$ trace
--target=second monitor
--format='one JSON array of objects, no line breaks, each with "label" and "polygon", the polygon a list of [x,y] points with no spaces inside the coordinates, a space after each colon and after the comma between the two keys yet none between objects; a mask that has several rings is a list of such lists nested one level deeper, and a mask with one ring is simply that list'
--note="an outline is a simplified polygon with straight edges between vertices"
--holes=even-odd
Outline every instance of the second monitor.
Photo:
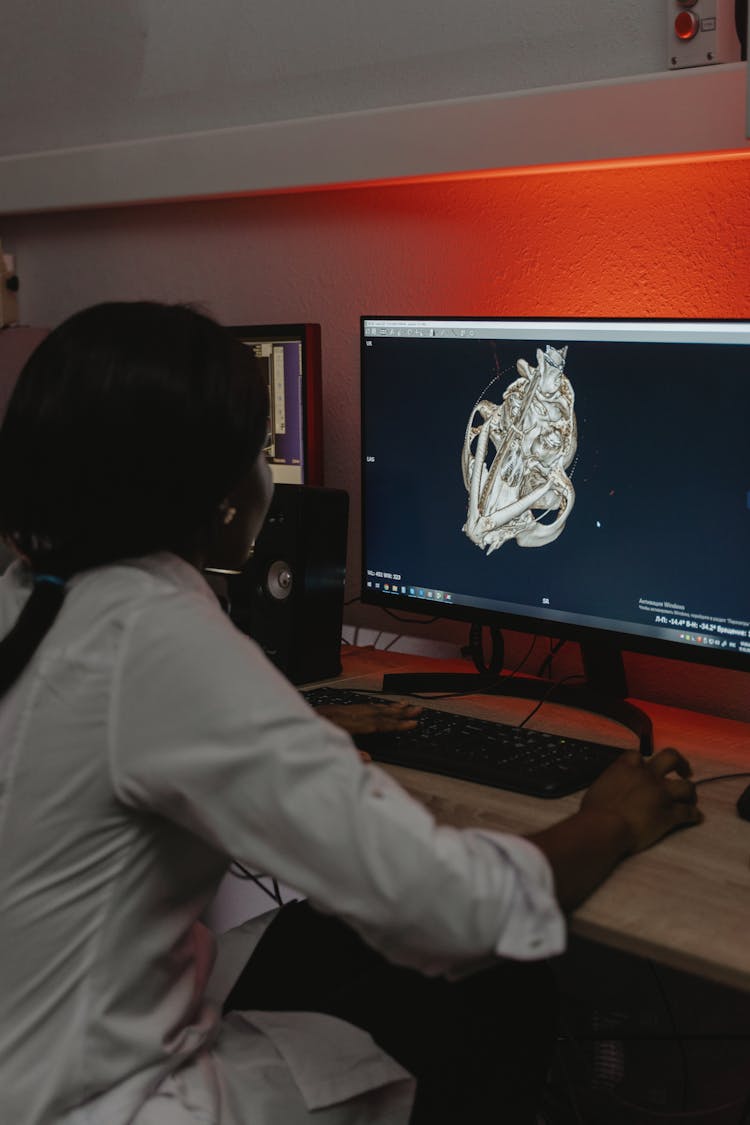
[{"label": "second monitor", "polygon": [[269,391],[270,437],[267,455],[275,483],[321,485],[323,473],[322,446],[321,346],[319,324],[300,324],[248,325],[230,326],[229,330],[251,349],[263,366]]}]

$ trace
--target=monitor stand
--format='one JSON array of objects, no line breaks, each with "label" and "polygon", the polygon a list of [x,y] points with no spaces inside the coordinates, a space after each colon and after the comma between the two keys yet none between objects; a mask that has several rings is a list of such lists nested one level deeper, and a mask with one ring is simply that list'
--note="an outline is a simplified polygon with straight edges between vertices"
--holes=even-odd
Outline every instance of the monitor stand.
[{"label": "monitor stand", "polygon": [[502,634],[499,629],[491,626],[492,653],[489,661],[485,663],[481,643],[481,626],[472,625],[468,649],[478,669],[476,673],[426,673],[384,674],[382,690],[388,693],[452,693],[502,695],[551,702],[589,711],[616,720],[638,735],[642,754],[647,757],[653,753],[653,731],[650,717],[638,707],[626,701],[627,684],[621,650],[615,645],[604,641],[588,641],[580,643],[585,682],[581,685],[558,684],[532,677],[517,678],[514,674],[502,672],[503,654]]}]

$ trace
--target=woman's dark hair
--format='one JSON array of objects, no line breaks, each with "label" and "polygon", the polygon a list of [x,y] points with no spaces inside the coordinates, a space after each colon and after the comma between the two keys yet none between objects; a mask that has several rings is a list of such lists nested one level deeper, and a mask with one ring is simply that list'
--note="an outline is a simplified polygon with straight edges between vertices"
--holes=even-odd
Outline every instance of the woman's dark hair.
[{"label": "woman's dark hair", "polygon": [[[37,576],[42,573],[66,579],[79,570],[164,549],[183,554],[206,544],[221,501],[249,469],[263,446],[268,412],[266,384],[251,351],[210,318],[184,306],[131,302],[102,304],[73,315],[42,341],[21,371],[0,431],[0,534],[13,543]],[[42,579],[36,587],[12,631],[0,645],[0,693],[13,682],[51,624],[64,596],[64,586]],[[18,641],[28,653],[19,668]]]}]

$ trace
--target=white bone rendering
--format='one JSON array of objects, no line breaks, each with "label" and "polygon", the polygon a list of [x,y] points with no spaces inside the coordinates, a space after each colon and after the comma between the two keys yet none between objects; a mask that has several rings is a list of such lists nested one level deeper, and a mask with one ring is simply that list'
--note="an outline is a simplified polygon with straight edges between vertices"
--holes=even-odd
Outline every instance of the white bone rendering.
[{"label": "white bone rendering", "polygon": [[[469,494],[467,520],[462,529],[470,539],[489,554],[514,538],[521,547],[538,547],[552,542],[560,536],[573,507],[576,492],[566,472],[577,451],[577,435],[573,388],[564,370],[568,346],[559,350],[548,344],[544,352],[536,350],[537,367],[532,367],[521,357],[515,365],[520,377],[507,387],[499,404],[483,399],[474,405],[468,421],[462,455],[463,480]],[[550,522],[543,522],[550,514],[555,516]]]}]

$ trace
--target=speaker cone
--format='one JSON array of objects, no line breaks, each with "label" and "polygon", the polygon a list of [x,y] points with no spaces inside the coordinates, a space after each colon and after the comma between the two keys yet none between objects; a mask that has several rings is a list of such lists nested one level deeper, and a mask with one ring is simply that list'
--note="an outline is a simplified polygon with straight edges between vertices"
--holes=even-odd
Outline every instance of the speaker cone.
[{"label": "speaker cone", "polygon": [[276,560],[268,568],[266,583],[267,589],[271,597],[279,601],[287,599],[291,594],[293,582],[293,576],[290,564],[283,560]]}]

